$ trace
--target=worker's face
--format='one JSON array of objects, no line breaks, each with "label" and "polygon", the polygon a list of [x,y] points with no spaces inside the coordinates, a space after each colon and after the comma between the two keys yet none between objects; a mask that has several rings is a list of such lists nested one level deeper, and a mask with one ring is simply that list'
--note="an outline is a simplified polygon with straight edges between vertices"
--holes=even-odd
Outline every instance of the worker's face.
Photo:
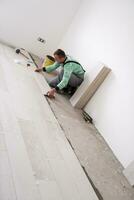
[{"label": "worker's face", "polygon": [[57,61],[59,63],[63,63],[65,61],[65,57],[61,57],[57,55],[54,55],[55,59],[55,61]]}]

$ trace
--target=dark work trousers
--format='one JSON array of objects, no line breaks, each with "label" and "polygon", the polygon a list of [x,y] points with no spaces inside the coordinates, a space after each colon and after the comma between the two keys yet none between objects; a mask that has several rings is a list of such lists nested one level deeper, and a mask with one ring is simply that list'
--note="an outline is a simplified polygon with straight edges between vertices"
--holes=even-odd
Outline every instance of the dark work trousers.
[{"label": "dark work trousers", "polygon": [[[67,86],[65,87],[68,88],[68,87],[70,88],[73,87],[71,88],[76,88],[83,82],[84,78],[84,74],[79,77],[72,73]],[[58,75],[50,81],[49,80],[49,85],[54,88],[60,83],[63,77],[64,71],[64,69],[62,69]]]}]

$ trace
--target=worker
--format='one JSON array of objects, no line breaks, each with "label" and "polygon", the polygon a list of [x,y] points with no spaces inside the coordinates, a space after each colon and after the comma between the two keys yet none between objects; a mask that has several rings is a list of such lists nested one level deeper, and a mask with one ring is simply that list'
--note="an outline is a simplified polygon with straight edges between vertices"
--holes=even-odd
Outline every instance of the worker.
[{"label": "worker", "polygon": [[38,72],[42,70],[47,72],[49,73],[55,70],[61,66],[62,68],[62,69],[58,75],[49,82],[50,87],[51,85],[51,90],[48,91],[47,94],[50,97],[54,97],[56,92],[66,89],[70,89],[70,93],[71,91],[73,93],[80,85],[83,82],[84,78],[85,71],[81,65],[81,64],[74,60],[70,57],[66,55],[64,51],[60,49],[59,49],[54,52],[55,63],[46,68],[45,67],[41,68],[38,68],[34,71]]}]

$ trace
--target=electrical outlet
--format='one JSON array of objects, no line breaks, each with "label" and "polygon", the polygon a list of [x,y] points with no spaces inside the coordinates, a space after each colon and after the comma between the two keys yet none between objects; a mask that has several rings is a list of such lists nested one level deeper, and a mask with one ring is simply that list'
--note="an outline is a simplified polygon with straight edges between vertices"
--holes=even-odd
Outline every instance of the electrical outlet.
[{"label": "electrical outlet", "polygon": [[46,43],[45,39],[44,39],[40,37],[38,37],[37,40],[42,43]]}]

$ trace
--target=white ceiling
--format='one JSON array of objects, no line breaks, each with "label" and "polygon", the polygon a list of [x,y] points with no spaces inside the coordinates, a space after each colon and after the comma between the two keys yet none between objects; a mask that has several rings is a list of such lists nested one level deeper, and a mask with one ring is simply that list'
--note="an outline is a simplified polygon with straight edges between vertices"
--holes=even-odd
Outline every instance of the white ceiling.
[{"label": "white ceiling", "polygon": [[[17,0],[1,0],[0,3],[0,40],[1,40],[15,46],[22,47],[37,55],[44,56],[42,55],[52,53],[56,49],[61,39],[67,30],[80,4],[81,0],[25,0],[21,1]],[[46,43],[45,45],[37,41],[37,39],[39,36],[45,39]]]}]

